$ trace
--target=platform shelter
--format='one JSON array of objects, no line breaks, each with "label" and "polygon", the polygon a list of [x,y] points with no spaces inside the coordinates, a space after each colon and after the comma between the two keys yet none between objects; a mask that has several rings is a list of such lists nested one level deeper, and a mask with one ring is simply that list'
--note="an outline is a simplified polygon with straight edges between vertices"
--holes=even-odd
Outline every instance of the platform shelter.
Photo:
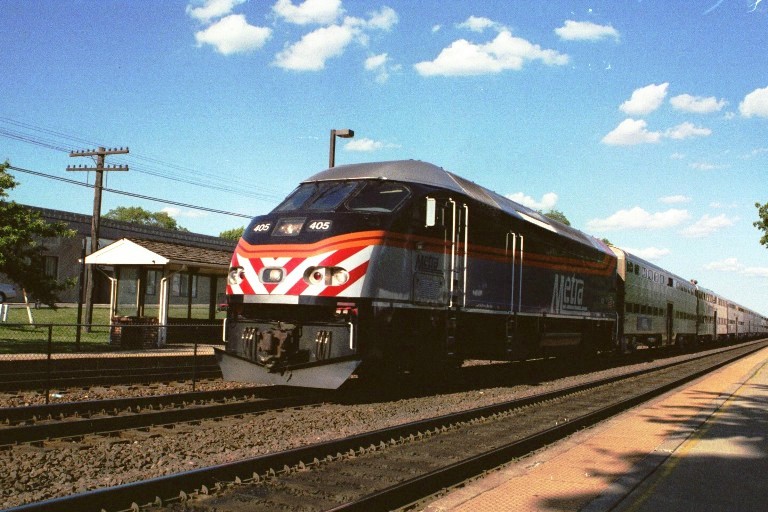
[{"label": "platform shelter", "polygon": [[[84,258],[86,264],[93,265],[110,280],[110,321],[112,328],[111,342],[125,345],[162,346],[178,338],[184,341],[191,341],[188,336],[194,327],[205,325],[207,334],[201,335],[201,329],[193,329],[198,337],[213,338],[204,341],[216,341],[221,339],[221,329],[215,328],[223,323],[226,279],[232,255],[231,251],[219,250],[158,241],[133,238],[122,238]],[[124,339],[127,332],[133,333],[128,342]]]}]

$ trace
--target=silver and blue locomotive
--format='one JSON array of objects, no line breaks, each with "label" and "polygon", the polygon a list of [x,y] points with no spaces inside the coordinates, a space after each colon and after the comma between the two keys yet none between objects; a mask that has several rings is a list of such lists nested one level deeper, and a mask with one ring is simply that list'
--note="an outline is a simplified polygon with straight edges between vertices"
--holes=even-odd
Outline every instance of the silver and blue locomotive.
[{"label": "silver and blue locomotive", "polygon": [[225,379],[335,389],[355,373],[433,371],[459,365],[467,358],[517,360],[565,351],[589,353],[612,348],[617,328],[617,257],[604,242],[557,222],[463,178],[426,162],[409,160],[336,166],[308,178],[269,214],[252,219],[234,252],[227,288],[229,307],[225,327],[225,349],[216,351]]}]

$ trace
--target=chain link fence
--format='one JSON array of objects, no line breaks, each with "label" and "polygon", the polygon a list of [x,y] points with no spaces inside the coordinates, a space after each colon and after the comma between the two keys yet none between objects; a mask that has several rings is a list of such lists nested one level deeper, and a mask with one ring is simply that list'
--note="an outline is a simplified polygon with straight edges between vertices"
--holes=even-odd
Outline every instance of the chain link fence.
[{"label": "chain link fence", "polygon": [[213,346],[222,344],[222,320],[185,319],[171,320],[168,324],[160,325],[155,318],[115,317],[111,322],[87,324],[26,321],[25,315],[17,315],[0,322],[0,391],[37,390],[46,394],[46,404],[52,389],[105,385],[176,381],[191,381],[184,391],[196,390],[199,380],[221,377],[213,351]]}]

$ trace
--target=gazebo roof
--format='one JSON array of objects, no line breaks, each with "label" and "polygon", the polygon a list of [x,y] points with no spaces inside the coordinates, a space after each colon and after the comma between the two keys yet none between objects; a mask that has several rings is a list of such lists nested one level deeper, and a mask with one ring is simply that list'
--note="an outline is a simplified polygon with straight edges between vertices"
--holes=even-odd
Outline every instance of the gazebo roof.
[{"label": "gazebo roof", "polygon": [[148,240],[123,238],[93,253],[85,258],[85,264],[116,266],[165,266],[178,268],[184,266],[219,270],[225,272],[229,269],[232,252],[220,250],[201,248],[180,244]]}]

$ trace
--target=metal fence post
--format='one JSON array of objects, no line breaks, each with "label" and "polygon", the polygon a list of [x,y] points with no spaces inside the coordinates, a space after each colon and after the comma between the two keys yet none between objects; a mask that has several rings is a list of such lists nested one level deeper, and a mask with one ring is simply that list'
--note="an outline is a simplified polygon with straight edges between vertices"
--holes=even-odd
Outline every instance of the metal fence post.
[{"label": "metal fence post", "polygon": [[194,344],[193,361],[193,365],[192,388],[192,392],[196,391],[197,364],[197,360],[198,344],[196,340]]},{"label": "metal fence post", "polygon": [[49,404],[51,383],[51,377],[52,355],[52,337],[53,325],[48,323],[47,363],[46,380],[46,404]]}]

